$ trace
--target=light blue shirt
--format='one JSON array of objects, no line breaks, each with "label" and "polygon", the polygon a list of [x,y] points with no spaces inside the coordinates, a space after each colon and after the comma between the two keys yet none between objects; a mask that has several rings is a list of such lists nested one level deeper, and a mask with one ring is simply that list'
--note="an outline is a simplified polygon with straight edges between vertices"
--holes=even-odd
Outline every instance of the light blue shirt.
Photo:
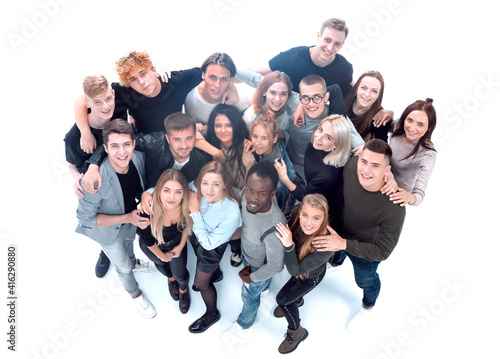
[{"label": "light blue shirt", "polygon": [[214,203],[209,203],[203,196],[200,205],[200,213],[193,213],[192,217],[194,225],[193,230],[199,242],[204,249],[209,250],[215,249],[222,244],[228,242],[237,228],[242,226],[241,214],[239,206],[237,202],[228,197]]}]

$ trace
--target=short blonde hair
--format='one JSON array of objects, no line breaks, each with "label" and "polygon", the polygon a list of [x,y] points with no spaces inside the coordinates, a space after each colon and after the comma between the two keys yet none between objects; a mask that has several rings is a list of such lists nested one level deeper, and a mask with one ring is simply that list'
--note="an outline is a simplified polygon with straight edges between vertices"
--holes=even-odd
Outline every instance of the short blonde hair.
[{"label": "short blonde hair", "polygon": [[153,69],[153,65],[151,60],[147,52],[133,51],[126,56],[121,57],[121,58],[115,62],[116,68],[116,72],[119,77],[120,85],[126,87],[130,87],[130,74],[134,69],[138,68],[142,69],[149,70]]},{"label": "short blonde hair", "polygon": [[92,98],[104,92],[109,89],[109,84],[106,78],[102,75],[94,75],[92,76],[88,76],[84,78],[83,83],[83,89],[84,93],[87,97]]},{"label": "short blonde hair", "polygon": [[341,115],[334,114],[325,118],[320,122],[311,136],[311,143],[314,143],[314,135],[318,128],[328,121],[332,125],[334,132],[335,140],[337,147],[326,155],[323,159],[323,163],[336,167],[343,167],[349,159],[351,154],[351,130],[347,119]]}]

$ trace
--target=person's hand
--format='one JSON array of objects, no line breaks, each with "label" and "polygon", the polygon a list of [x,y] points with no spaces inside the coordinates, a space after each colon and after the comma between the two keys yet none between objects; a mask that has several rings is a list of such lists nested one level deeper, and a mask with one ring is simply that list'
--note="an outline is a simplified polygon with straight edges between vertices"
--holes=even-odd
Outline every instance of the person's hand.
[{"label": "person's hand", "polygon": [[254,150],[252,141],[249,140],[245,138],[244,141],[243,151],[246,152],[253,152]]},{"label": "person's hand", "polygon": [[335,230],[328,225],[327,228],[330,234],[318,236],[313,239],[312,244],[317,250],[318,252],[329,251],[337,251],[346,249],[346,240],[341,237],[337,234]]},{"label": "person's hand", "polygon": [[196,131],[202,133],[203,133],[205,126],[201,123],[196,123]]},{"label": "person's hand", "polygon": [[137,132],[138,131],[135,119],[133,117],[129,117],[129,121],[128,121],[132,126],[134,130],[134,132]]},{"label": "person's hand", "polygon": [[101,188],[102,184],[102,178],[99,172],[99,168],[96,164],[91,164],[83,177],[82,181],[82,185],[84,190],[91,194],[97,194],[97,191]]},{"label": "person's hand", "polygon": [[353,149],[352,150],[353,156],[359,156],[362,151],[362,150],[364,146],[365,145],[361,145]]},{"label": "person's hand", "polygon": [[383,194],[389,195],[397,191],[398,190],[398,186],[396,180],[395,182],[394,176],[390,170],[384,177],[384,182],[385,182],[384,186],[379,191]]},{"label": "person's hand", "polygon": [[83,174],[79,174],[75,179],[75,181],[73,185],[73,188],[77,197],[77,198],[82,199],[84,198],[83,190],[84,190],[80,183],[80,181],[83,177]]},{"label": "person's hand", "polygon": [[288,178],[287,169],[287,167],[285,163],[281,158],[277,158],[274,162],[274,165],[278,173],[280,181],[284,182],[284,180]]},{"label": "person's hand", "polygon": [[414,204],[416,200],[415,196],[412,193],[408,192],[402,188],[397,188],[397,191],[393,193],[389,196],[389,198],[394,204],[398,204],[402,207],[408,204]]},{"label": "person's hand", "polygon": [[92,154],[96,148],[97,144],[96,145],[96,140],[93,134],[89,131],[90,132],[82,133],[84,132],[81,133],[80,142],[80,146],[83,151],[88,154]]},{"label": "person's hand", "polygon": [[305,113],[303,107],[304,106],[299,105],[294,112],[293,117],[294,121],[294,125],[298,127],[302,126],[302,125],[306,124],[305,117]]},{"label": "person's hand", "polygon": [[287,226],[280,222],[279,221],[276,225],[277,232],[276,234],[277,238],[281,241],[284,247],[289,247],[293,245],[294,244],[292,234],[287,223]]},{"label": "person's hand", "polygon": [[136,209],[129,213],[129,219],[127,223],[130,223],[140,228],[140,229],[144,229],[148,227],[150,224],[150,220],[147,218],[140,216],[140,210]]},{"label": "person's hand", "polygon": [[250,276],[252,272],[250,265],[247,265],[238,273],[240,277],[243,282],[249,284],[253,282],[250,277]]},{"label": "person's hand", "polygon": [[390,110],[385,110],[381,109],[375,115],[373,121],[375,125],[375,127],[379,127],[384,126],[389,122],[392,121],[393,115],[394,117],[394,112]]},{"label": "person's hand", "polygon": [[156,68],[153,68],[153,70],[156,75],[162,82],[167,83],[168,83],[168,81],[171,77],[171,72],[167,70],[156,70]]},{"label": "person's hand", "polygon": [[152,208],[152,203],[153,199],[151,194],[147,191],[144,191],[142,195],[141,196],[140,208],[141,212],[150,215],[153,213]]},{"label": "person's hand", "polygon": [[172,252],[166,252],[160,257],[158,258],[164,262],[170,262],[172,260],[173,256]]},{"label": "person's hand", "polygon": [[237,90],[234,84],[230,84],[225,92],[222,97],[222,102],[223,104],[232,105],[236,104],[239,102],[239,98]]},{"label": "person's hand", "polygon": [[189,195],[189,209],[190,213],[199,212],[200,210],[200,202],[197,196],[197,193],[192,191],[191,191]]},{"label": "person's hand", "polygon": [[185,246],[177,245],[179,246],[175,246],[171,251],[168,252],[172,255],[172,258],[176,258],[180,257],[182,251],[184,247]]}]

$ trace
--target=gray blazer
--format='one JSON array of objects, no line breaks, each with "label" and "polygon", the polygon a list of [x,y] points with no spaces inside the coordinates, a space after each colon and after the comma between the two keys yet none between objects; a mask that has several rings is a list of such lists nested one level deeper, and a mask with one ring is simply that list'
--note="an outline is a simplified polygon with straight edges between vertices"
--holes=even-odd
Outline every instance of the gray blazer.
[{"label": "gray blazer", "polygon": [[[85,197],[79,200],[77,212],[78,225],[75,231],[88,237],[103,245],[109,245],[113,243],[120,231],[121,225],[116,225],[98,228],[97,225],[97,215],[100,214],[114,215],[125,214],[123,195],[119,179],[106,156],[99,169],[102,179],[102,186],[96,194],[92,195],[84,190]],[[142,187],[144,188],[144,173],[145,169],[144,160],[144,154],[135,150],[131,160],[136,167],[140,178]]]}]

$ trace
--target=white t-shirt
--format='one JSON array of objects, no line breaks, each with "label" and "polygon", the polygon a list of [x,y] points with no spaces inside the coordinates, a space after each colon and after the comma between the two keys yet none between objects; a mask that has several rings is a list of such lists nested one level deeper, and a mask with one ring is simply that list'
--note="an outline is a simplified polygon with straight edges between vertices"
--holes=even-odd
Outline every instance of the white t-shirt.
[{"label": "white t-shirt", "polygon": [[[190,91],[186,97],[184,105],[185,113],[190,114],[195,117],[197,123],[207,124],[210,114],[216,106],[218,104],[212,104],[207,102],[202,98],[200,94],[197,86]],[[250,105],[249,96],[249,90],[253,90],[248,86],[244,84],[235,84],[239,97],[239,102],[233,106],[238,109],[239,113],[243,113]]]}]

